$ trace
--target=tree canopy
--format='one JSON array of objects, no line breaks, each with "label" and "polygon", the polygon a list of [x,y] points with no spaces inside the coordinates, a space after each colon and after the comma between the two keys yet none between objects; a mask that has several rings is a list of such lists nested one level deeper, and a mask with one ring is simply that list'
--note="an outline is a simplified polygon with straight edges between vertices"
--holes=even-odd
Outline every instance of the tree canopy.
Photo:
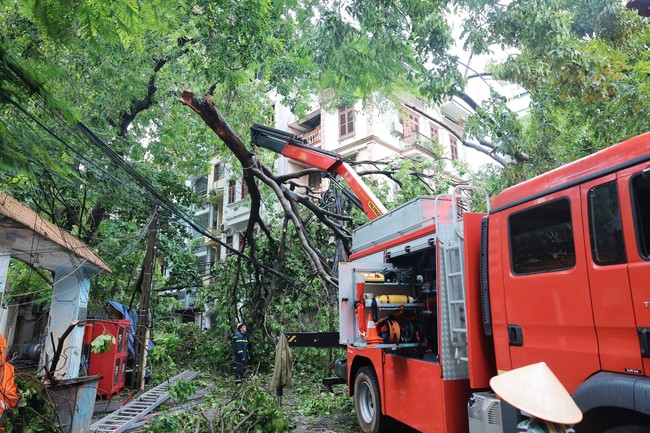
[{"label": "tree canopy", "polygon": [[530,112],[521,118],[508,110],[503,98],[495,94],[477,113],[466,132],[489,138],[500,144],[503,154],[524,153],[530,157],[529,163],[512,164],[505,170],[507,181],[511,184],[584,156],[650,129],[650,119],[642,113],[649,96],[648,65],[650,54],[647,49],[650,30],[646,19],[639,17],[634,10],[626,10],[620,2],[601,0],[594,2],[552,1],[515,1],[505,6],[495,2],[477,2],[472,6],[481,13],[472,14],[465,25],[468,47],[477,52],[485,52],[490,44],[518,49],[516,54],[510,55],[503,63],[490,65],[494,77],[521,85],[531,96]]},{"label": "tree canopy", "polygon": [[[507,164],[503,171],[486,177],[490,185],[508,185],[649,129],[644,109],[649,95],[648,23],[615,0],[573,3],[566,0],[497,2],[492,0],[426,1],[415,0],[383,1],[247,0],[168,3],[157,0],[118,1],[3,0],[1,4],[0,79],[0,186],[95,247],[114,269],[116,275],[93,280],[93,293],[102,299],[132,288],[144,253],[144,236],[154,203],[162,206],[161,238],[158,253],[163,268],[174,258],[190,267],[185,244],[190,207],[206,204],[186,186],[187,179],[207,173],[210,158],[217,153],[243,171],[254,209],[247,234],[247,249],[242,255],[256,272],[250,287],[268,301],[269,279],[286,277],[287,287],[298,288],[281,264],[268,263],[282,247],[287,231],[272,230],[257,212],[262,199],[274,196],[282,208],[280,225],[295,234],[320,282],[329,290],[337,279],[327,260],[326,243],[314,240],[313,224],[326,225],[338,238],[349,238],[349,218],[318,210],[307,196],[286,186],[291,177],[277,178],[243,139],[253,122],[266,123],[271,116],[268,92],[272,87],[298,116],[303,115],[310,97],[317,94],[325,107],[407,92],[433,103],[461,94],[465,85],[452,47],[450,8],[464,14],[466,48],[477,55],[498,47],[517,49],[505,62],[489,67],[495,78],[520,84],[532,100],[528,115],[521,117],[510,111],[503,97],[495,93],[468,122],[465,136],[482,140]],[[394,173],[392,177],[406,186],[396,203],[424,190],[422,166]],[[197,273],[176,269],[173,281],[196,283]],[[434,162],[425,173],[439,173]],[[253,229],[256,224],[262,231],[256,238]]]}]

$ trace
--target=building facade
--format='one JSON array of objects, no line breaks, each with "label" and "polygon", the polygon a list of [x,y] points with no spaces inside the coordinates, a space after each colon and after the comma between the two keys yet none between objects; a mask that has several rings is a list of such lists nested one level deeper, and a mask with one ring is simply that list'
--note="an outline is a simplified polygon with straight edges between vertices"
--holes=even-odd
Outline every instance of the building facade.
[{"label": "building facade", "polygon": [[[423,161],[443,156],[446,175],[458,182],[463,180],[456,170],[454,161],[459,161],[476,168],[485,161],[474,151],[463,146],[460,141],[465,121],[471,112],[458,103],[450,102],[437,107],[428,107],[417,99],[405,97],[398,102],[385,103],[382,107],[364,107],[360,101],[353,106],[343,106],[329,111],[315,103],[308,115],[299,119],[278,101],[273,106],[272,127],[299,135],[307,141],[309,145],[337,153],[348,161],[389,161],[401,158]],[[192,180],[192,186],[197,194],[209,196],[208,205],[196,211],[195,219],[229,249],[195,231],[192,243],[200,271],[207,277],[212,264],[233,253],[230,248],[242,249],[243,243],[243,233],[247,227],[250,210],[247,190],[239,167],[229,167],[216,155],[212,161],[212,169],[209,174]],[[279,155],[276,160],[274,170],[276,174],[292,173],[309,167]],[[301,177],[297,182],[308,186],[316,193],[323,193],[328,187],[328,180],[317,174]],[[210,327],[210,318],[197,311],[196,324],[203,327]],[[182,299],[185,309],[194,308],[194,299],[190,296]],[[203,310],[209,312],[210,306],[204,306]],[[433,146],[439,146],[434,153]]]}]

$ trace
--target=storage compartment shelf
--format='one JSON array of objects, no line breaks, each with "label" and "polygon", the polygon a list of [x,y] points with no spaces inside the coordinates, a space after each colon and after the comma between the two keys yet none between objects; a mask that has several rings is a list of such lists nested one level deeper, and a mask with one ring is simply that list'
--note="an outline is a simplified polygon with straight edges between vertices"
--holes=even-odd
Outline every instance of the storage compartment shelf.
[{"label": "storage compartment shelf", "polygon": [[403,284],[390,282],[364,282],[366,290],[370,288],[391,288],[406,289],[411,288],[411,285],[407,284]]},{"label": "storage compartment shelf", "polygon": [[385,343],[379,344],[373,344],[359,345],[362,347],[372,348],[393,349],[403,348],[418,347],[423,347],[426,345],[423,343],[396,343],[398,344],[392,343],[391,344]]},{"label": "storage compartment shelf", "polygon": [[[424,308],[425,304],[423,303],[377,303],[377,308],[380,310],[396,309],[405,308]],[[372,300],[366,300],[365,304],[367,308],[372,307]]]}]

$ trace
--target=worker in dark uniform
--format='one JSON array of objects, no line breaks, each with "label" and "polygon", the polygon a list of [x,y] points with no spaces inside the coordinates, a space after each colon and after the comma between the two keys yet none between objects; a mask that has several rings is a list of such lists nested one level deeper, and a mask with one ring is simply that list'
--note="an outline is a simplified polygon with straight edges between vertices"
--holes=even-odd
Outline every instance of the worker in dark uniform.
[{"label": "worker in dark uniform", "polygon": [[234,337],[233,345],[233,349],[235,360],[235,372],[236,380],[240,381],[243,377],[246,364],[249,357],[248,352],[248,339],[246,335],[247,329],[246,324],[241,323],[237,326],[237,330]]}]

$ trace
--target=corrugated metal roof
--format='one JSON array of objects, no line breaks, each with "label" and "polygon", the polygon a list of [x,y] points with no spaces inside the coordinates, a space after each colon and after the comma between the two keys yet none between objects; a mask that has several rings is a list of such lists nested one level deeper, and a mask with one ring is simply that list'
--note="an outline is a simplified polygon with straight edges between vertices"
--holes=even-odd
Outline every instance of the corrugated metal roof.
[{"label": "corrugated metal roof", "polygon": [[8,194],[0,192],[0,237],[12,247],[11,257],[28,263],[35,264],[45,269],[54,270],[59,267],[85,268],[95,272],[111,272],[110,267],[84,243],[65,230],[52,223]]}]

